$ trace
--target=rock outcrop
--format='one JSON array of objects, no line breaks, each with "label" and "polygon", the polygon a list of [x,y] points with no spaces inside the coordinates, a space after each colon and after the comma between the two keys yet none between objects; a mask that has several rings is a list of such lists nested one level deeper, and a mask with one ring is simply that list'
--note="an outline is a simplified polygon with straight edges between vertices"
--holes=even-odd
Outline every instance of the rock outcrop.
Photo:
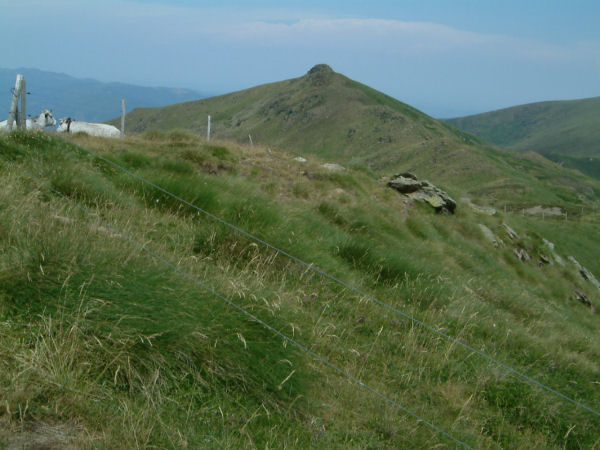
[{"label": "rock outcrop", "polygon": [[578,270],[581,277],[588,281],[592,284],[597,288],[600,289],[600,283],[593,274],[579,263],[573,256],[568,256],[568,260],[574,264]]},{"label": "rock outcrop", "polygon": [[421,201],[426,203],[433,207],[439,213],[453,214],[456,208],[456,202],[445,192],[427,181],[419,181],[416,176],[410,173],[401,173],[393,176],[386,184],[399,192],[415,200]]},{"label": "rock outcrop", "polygon": [[478,225],[482,232],[485,238],[496,248],[504,244],[502,240],[497,236],[494,234],[492,230],[485,225],[483,224],[478,224]]},{"label": "rock outcrop", "polygon": [[513,254],[520,260],[524,262],[529,261],[531,258],[527,251],[523,248],[519,247],[517,247],[513,249]]},{"label": "rock outcrop", "polygon": [[576,290],[574,292],[574,299],[577,300],[586,306],[587,306],[595,310],[595,309],[592,303],[585,294],[580,291]]},{"label": "rock outcrop", "polygon": [[496,215],[498,211],[494,208],[479,205],[472,203],[471,199],[469,198],[464,197],[460,199],[461,202],[466,204],[471,207],[471,208],[477,212],[491,216],[492,216]]},{"label": "rock outcrop", "polygon": [[544,238],[543,241],[545,248],[549,251],[552,256],[553,260],[559,265],[561,266],[565,266],[565,264],[563,258],[555,252],[555,245],[551,242]]},{"label": "rock outcrop", "polygon": [[519,239],[519,236],[507,223],[503,222],[502,225],[504,228],[509,239],[512,241],[516,239]]}]

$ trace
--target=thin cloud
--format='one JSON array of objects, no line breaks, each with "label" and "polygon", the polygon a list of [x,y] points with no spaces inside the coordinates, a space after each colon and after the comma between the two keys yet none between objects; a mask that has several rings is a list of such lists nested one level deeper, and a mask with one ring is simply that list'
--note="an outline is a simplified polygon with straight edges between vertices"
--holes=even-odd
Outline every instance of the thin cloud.
[{"label": "thin cloud", "polygon": [[600,43],[590,42],[564,46],[510,36],[477,33],[453,28],[441,24],[425,22],[413,22],[379,19],[303,19],[290,23],[275,23],[268,21],[243,22],[228,26],[210,27],[203,31],[215,38],[227,42],[245,46],[286,47],[304,48],[314,46],[350,51],[357,48],[370,48],[374,51],[382,51],[400,53],[438,53],[451,51],[471,54],[475,53],[505,59],[520,59],[553,62],[566,62],[581,58],[600,58]]}]

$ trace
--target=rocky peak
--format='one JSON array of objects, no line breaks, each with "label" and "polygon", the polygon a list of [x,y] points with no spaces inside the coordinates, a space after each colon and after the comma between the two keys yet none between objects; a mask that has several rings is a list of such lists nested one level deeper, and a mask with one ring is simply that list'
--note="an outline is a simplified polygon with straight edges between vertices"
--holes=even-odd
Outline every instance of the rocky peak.
[{"label": "rocky peak", "polygon": [[319,86],[328,84],[328,83],[335,72],[333,70],[329,65],[325,64],[317,64],[307,72],[307,77],[312,85]]}]

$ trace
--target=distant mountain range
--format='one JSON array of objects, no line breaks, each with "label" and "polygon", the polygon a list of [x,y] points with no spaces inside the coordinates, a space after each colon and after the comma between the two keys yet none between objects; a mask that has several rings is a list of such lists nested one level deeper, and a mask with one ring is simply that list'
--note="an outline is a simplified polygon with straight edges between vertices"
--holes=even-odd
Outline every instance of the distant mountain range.
[{"label": "distant mountain range", "polygon": [[489,142],[502,147],[522,152],[535,151],[555,161],[593,176],[600,178],[600,97],[586,99],[563,101],[552,101],[527,104],[471,116],[449,119],[445,121],[462,130],[473,133]]},{"label": "distant mountain range", "polygon": [[4,99],[0,105],[0,117],[6,119],[8,112],[17,73],[25,75],[27,91],[31,94],[27,95],[27,114],[36,115],[43,109],[52,109],[56,118],[71,117],[77,120],[92,121],[104,121],[121,114],[121,98],[125,98],[127,111],[141,107],[153,107],[199,99],[205,97],[201,93],[190,90],[164,87],[144,87],[122,83],[106,83],[91,79],[82,79],[63,74],[26,68],[12,69],[0,69],[0,99]]}]

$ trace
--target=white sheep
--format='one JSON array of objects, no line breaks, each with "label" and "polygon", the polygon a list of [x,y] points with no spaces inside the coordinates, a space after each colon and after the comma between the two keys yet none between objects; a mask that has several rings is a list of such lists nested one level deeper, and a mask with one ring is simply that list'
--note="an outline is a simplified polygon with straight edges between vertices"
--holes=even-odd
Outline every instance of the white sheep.
[{"label": "white sheep", "polygon": [[[26,119],[26,129],[31,130],[43,130],[48,127],[56,126],[56,120],[53,116],[51,111],[44,109],[37,117]],[[8,128],[7,120],[3,120],[5,121],[0,121],[0,130],[7,130]],[[16,129],[16,122],[14,122],[12,129]]]},{"label": "white sheep", "polygon": [[65,132],[72,133],[84,132],[92,136],[107,137],[115,138],[120,137],[120,130],[111,125],[99,123],[91,123],[72,120],[71,118],[61,118],[59,127],[57,128],[57,132],[61,133]]}]

